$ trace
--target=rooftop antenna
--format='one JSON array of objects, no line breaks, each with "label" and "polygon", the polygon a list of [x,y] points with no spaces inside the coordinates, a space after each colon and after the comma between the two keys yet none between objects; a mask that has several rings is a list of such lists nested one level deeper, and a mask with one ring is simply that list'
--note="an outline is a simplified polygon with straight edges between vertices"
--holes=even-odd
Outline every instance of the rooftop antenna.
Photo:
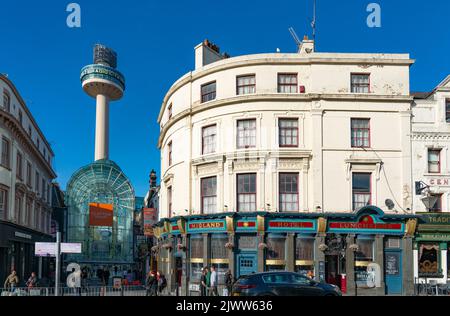
[{"label": "rooftop antenna", "polygon": [[298,37],[294,29],[292,28],[294,27],[290,27],[289,30],[293,38],[296,43],[298,50],[299,53],[300,51],[300,50],[302,43]]},{"label": "rooftop antenna", "polygon": [[312,31],[313,32],[312,36],[314,41],[315,41],[316,33],[316,0],[313,0],[313,19],[311,23]]}]

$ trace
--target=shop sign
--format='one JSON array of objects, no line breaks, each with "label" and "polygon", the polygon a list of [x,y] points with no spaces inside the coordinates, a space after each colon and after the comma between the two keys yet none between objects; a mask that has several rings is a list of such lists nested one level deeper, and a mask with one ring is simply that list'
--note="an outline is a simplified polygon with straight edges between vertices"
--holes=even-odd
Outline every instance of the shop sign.
[{"label": "shop sign", "polygon": [[190,222],[188,226],[188,230],[189,232],[193,232],[204,231],[204,232],[209,231],[222,231],[226,229],[225,221],[205,221],[201,222]]},{"label": "shop sign", "polygon": [[32,238],[32,236],[30,235],[18,232],[15,232],[15,237],[21,238],[29,240],[33,239]]},{"label": "shop sign", "polygon": [[435,179],[431,179],[429,182],[430,186],[449,186],[450,182],[450,179],[446,178],[437,178]]},{"label": "shop sign", "polygon": [[450,234],[421,234],[417,236],[416,240],[419,241],[436,241],[441,242],[439,241],[446,242],[450,242]]},{"label": "shop sign", "polygon": [[270,221],[269,224],[269,230],[282,230],[286,231],[293,230],[315,230],[315,223],[312,221],[282,221],[276,220],[278,221]]},{"label": "shop sign", "polygon": [[144,208],[143,212],[144,218],[144,235],[147,236],[153,236],[154,234],[153,227],[157,222],[158,218],[158,214],[156,209],[152,208]]},{"label": "shop sign", "polygon": [[89,226],[94,227],[112,227],[113,225],[114,212],[112,204],[89,203]]},{"label": "shop sign", "polygon": [[449,231],[450,229],[450,214],[446,215],[447,214],[428,214],[426,215],[422,215],[421,220],[421,224],[436,225],[449,225]]},{"label": "shop sign", "polygon": [[374,233],[382,231],[386,232],[397,233],[402,232],[404,225],[401,223],[384,223],[382,222],[376,223],[372,216],[366,216],[361,218],[360,222],[329,222],[329,228],[330,232],[357,232],[366,231],[370,233]]}]

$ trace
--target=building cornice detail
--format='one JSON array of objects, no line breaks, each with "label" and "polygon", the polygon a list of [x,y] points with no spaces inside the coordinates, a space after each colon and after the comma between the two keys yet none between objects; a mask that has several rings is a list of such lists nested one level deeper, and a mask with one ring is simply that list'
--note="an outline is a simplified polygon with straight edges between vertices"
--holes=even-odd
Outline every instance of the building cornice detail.
[{"label": "building cornice detail", "polygon": [[442,132],[413,132],[411,137],[413,141],[450,141],[450,133]]},{"label": "building cornice detail", "polygon": [[53,179],[57,176],[55,172],[48,162],[37,148],[32,140],[25,130],[20,124],[15,117],[8,112],[4,110],[0,109],[0,119],[2,119],[4,123],[16,137],[28,150],[31,153],[38,159]]},{"label": "building cornice detail", "polygon": [[[261,102],[268,101],[272,102],[276,101],[287,102],[300,102],[298,101],[308,102],[324,100],[329,101],[347,101],[370,102],[397,102],[401,103],[408,102],[412,102],[413,97],[404,95],[383,95],[361,94],[278,94],[262,94],[239,96],[208,102],[203,104],[197,103],[193,104],[193,107],[182,112],[174,116],[161,130],[157,148],[161,149],[163,140],[168,130],[179,121],[190,115],[194,115],[204,111],[216,108],[235,104],[255,102]],[[324,109],[320,109],[322,112]]]},{"label": "building cornice detail", "polygon": [[230,59],[219,62],[209,67],[204,68],[197,71],[193,71],[188,73],[181,78],[170,88],[163,101],[158,118],[158,122],[160,123],[166,106],[168,101],[173,94],[185,85],[193,82],[201,78],[212,74],[230,69],[252,66],[269,65],[301,65],[324,64],[344,64],[342,65],[351,64],[358,65],[362,67],[389,65],[400,65],[409,66],[414,64],[414,60],[407,58],[394,58],[390,59],[376,58],[346,57],[318,57],[320,56],[306,58],[304,57],[276,57],[265,54],[265,57],[255,55],[246,57],[252,57],[243,59],[244,55],[239,59]]}]

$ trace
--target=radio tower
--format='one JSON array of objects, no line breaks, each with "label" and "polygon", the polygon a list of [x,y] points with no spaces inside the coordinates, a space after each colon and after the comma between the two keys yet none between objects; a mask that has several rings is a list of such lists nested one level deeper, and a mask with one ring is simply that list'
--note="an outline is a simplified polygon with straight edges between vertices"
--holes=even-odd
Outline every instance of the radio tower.
[{"label": "radio tower", "polygon": [[125,90],[125,78],[120,72],[116,70],[117,64],[117,54],[111,49],[105,46],[97,44],[94,48],[94,64],[84,67],[81,72],[81,79],[83,90],[90,96],[96,99],[96,124],[95,147],[95,161],[102,160],[109,160],[109,102],[118,100],[122,98]]}]

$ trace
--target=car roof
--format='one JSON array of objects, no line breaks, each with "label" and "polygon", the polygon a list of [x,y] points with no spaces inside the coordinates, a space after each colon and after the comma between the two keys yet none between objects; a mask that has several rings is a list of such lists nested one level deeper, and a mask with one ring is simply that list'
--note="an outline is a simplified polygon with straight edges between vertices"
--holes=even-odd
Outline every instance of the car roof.
[{"label": "car roof", "polygon": [[272,271],[270,272],[263,272],[246,275],[242,275],[241,277],[247,277],[262,276],[271,275],[288,274],[294,274],[302,276],[303,275],[295,272],[283,271]]}]

